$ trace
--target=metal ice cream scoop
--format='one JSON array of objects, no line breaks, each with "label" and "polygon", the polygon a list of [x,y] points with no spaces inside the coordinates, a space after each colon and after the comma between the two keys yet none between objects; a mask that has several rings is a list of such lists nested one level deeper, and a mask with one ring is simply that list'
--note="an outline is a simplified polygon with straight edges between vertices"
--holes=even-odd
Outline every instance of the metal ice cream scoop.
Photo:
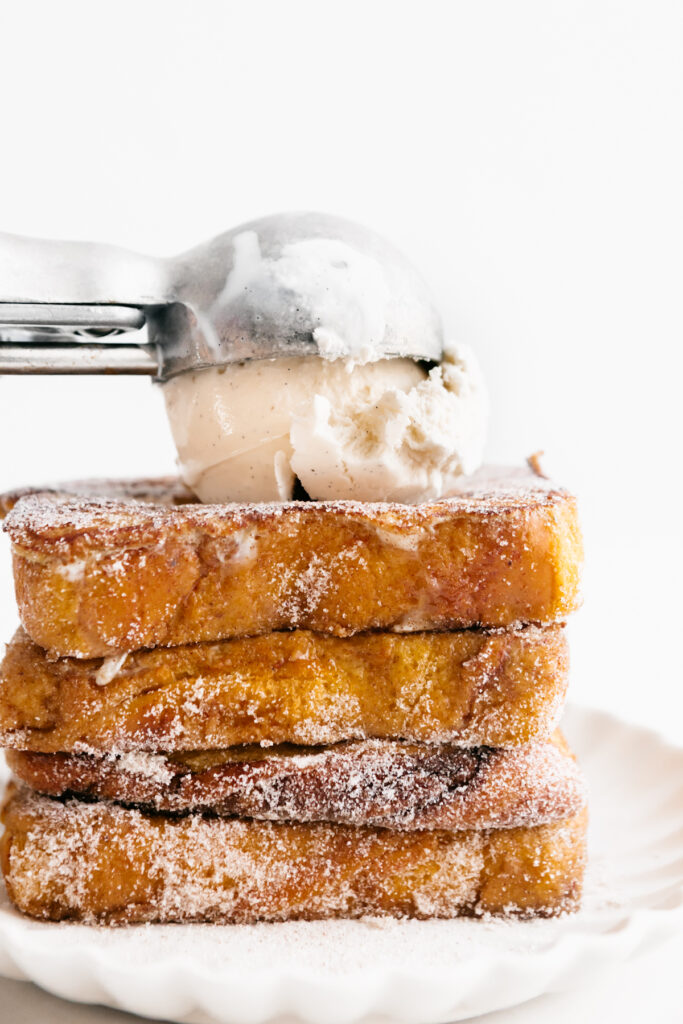
[{"label": "metal ice cream scoop", "polygon": [[[148,374],[162,381],[187,371],[256,359],[314,355],[365,361],[399,356],[435,362],[441,359],[443,342],[441,322],[424,283],[410,263],[390,244],[366,228],[342,219],[313,212],[273,215],[241,225],[184,254],[170,259],[153,258],[102,244],[36,240],[0,233],[0,373],[107,373]],[[148,335],[134,334],[146,325]]]}]

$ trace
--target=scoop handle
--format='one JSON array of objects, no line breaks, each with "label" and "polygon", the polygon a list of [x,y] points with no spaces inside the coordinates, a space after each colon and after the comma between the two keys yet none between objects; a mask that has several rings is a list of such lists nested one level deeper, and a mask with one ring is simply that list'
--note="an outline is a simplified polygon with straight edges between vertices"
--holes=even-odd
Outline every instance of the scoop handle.
[{"label": "scoop handle", "polygon": [[157,377],[159,370],[159,350],[138,333],[145,325],[149,312],[169,302],[168,263],[106,244],[35,239],[0,232],[0,374],[143,374]]},{"label": "scoop handle", "polygon": [[0,303],[67,304],[110,304],[140,307],[162,305],[168,301],[167,265],[165,261],[113,246],[97,243],[36,239],[0,232]]},{"label": "scoop handle", "polygon": [[0,375],[140,375],[157,377],[159,373],[159,362],[156,347],[151,345],[94,344],[69,344],[52,342],[38,345],[0,343]]}]

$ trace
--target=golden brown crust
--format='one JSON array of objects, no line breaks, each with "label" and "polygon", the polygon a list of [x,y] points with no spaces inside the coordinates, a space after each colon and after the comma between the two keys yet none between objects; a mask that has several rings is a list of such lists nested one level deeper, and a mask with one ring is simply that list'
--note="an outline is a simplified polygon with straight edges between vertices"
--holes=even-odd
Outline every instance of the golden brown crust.
[{"label": "golden brown crust", "polygon": [[103,686],[97,682],[109,665],[99,660],[51,659],[20,630],[9,645],[0,672],[0,742],[5,746],[47,753],[85,750],[166,752],[215,749],[254,743],[332,744],[345,739],[400,738],[426,742],[454,742],[461,745],[515,746],[548,736],[555,725],[565,696],[568,671],[567,645],[562,627],[552,625],[489,633],[478,631],[403,634],[367,633],[343,639],[302,630],[170,649],[144,650],[129,654],[113,678]]},{"label": "golden brown crust", "polygon": [[177,505],[197,503],[197,497],[175,476],[155,477],[157,478],[78,480],[64,482],[54,485],[36,486],[19,488],[0,494],[0,520],[4,519],[21,499],[39,495],[57,498],[67,496],[89,498],[95,494],[113,501],[126,502],[137,502],[166,505]]},{"label": "golden brown crust", "polygon": [[409,631],[563,621],[578,605],[582,549],[574,498],[529,472],[509,470],[502,474],[483,471],[463,482],[459,493],[445,500],[412,505],[342,502],[293,502],[280,505],[166,505],[42,493],[21,497],[7,517],[5,527],[12,541],[16,592],[22,623],[34,640],[54,654],[86,658],[156,646],[169,646],[297,627],[346,636],[370,628]]},{"label": "golden brown crust", "polygon": [[580,894],[585,858],[586,812],[550,825],[482,831],[429,831],[407,832],[338,825],[255,822],[190,815],[176,819],[104,803],[60,802],[11,785],[2,816],[5,828],[0,847],[2,868],[10,898],[21,911],[41,919],[115,923],[206,921],[232,923],[378,915],[422,918],[480,914],[551,915],[576,908]]},{"label": "golden brown crust", "polygon": [[39,754],[22,751],[7,751],[7,763],[15,775],[33,789],[46,795],[106,800],[173,813],[196,811],[258,819],[301,822],[319,821],[376,826],[401,830],[438,829],[452,830],[528,826],[548,823],[575,815],[585,804],[585,788],[579,770],[559,734],[552,741],[510,750],[421,745],[386,740],[358,741],[325,748],[236,748],[169,757],[154,755],[118,755]]}]

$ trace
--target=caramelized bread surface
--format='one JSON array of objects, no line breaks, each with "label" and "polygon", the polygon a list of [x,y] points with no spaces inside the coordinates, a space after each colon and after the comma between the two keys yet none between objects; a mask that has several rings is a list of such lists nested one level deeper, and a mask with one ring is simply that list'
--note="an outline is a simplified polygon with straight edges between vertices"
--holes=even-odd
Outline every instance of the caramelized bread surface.
[{"label": "caramelized bread surface", "polygon": [[374,825],[396,829],[447,828],[500,828],[545,824],[576,814],[586,805],[585,781],[558,732],[552,740],[506,751],[484,748],[462,749],[454,746],[407,743],[396,740],[358,740],[324,748],[242,748],[167,756],[151,754],[110,755],[60,754],[35,754],[25,751],[7,751],[7,763],[14,774],[36,791],[52,797],[74,796],[175,813],[192,811],[277,821],[333,821],[341,824]]},{"label": "caramelized bread surface", "polygon": [[559,626],[521,628],[489,633],[477,630],[404,634],[363,633],[345,639],[301,630],[168,649],[160,648],[131,653],[122,660],[51,659],[19,629],[9,646],[0,670],[0,744],[38,752],[136,751],[163,752],[224,748],[245,744],[329,744],[349,739],[386,738],[503,747],[520,745],[550,735],[559,717],[567,686],[568,656],[564,630]]},{"label": "caramelized bread surface", "polygon": [[586,812],[552,824],[508,829],[404,832],[346,825],[281,823],[215,818],[192,814],[176,818],[143,812],[104,802],[58,801],[10,784],[2,818],[5,828],[0,845],[2,868],[10,898],[20,910],[36,918],[122,924],[148,922],[210,922],[239,923],[377,915],[424,918],[486,913],[544,917],[577,908],[585,861]]},{"label": "caramelized bread surface", "polygon": [[563,621],[578,605],[582,548],[574,498],[530,470],[483,470],[464,480],[458,493],[447,499],[414,505],[347,502],[202,505],[186,501],[188,494],[168,480],[72,485],[71,494],[55,490],[4,496],[3,507],[9,510],[4,526],[12,541],[16,594],[22,623],[31,637],[54,655],[84,658],[109,655],[149,647],[178,645],[301,627],[344,637],[373,628],[401,632]]},{"label": "caramelized bread surface", "polygon": [[377,826],[401,830],[438,829],[476,829],[544,824],[574,815],[586,804],[585,787],[577,766],[559,733],[550,741],[507,750],[415,744],[386,740],[357,741],[324,748],[273,748],[248,747],[170,756],[144,754],[116,755],[42,754],[8,750],[7,763],[15,775],[36,791],[53,796],[74,795],[91,799],[102,799],[169,812],[205,811],[222,816],[301,822],[318,821]]}]

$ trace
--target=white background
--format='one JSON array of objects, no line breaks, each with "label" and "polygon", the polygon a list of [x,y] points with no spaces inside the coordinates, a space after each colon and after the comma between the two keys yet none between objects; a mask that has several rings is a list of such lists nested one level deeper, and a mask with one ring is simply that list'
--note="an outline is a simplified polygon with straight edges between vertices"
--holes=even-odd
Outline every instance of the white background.
[{"label": "white background", "polygon": [[[517,462],[543,448],[550,471],[580,497],[587,550],[584,609],[571,626],[574,697],[649,724],[683,742],[680,459],[683,316],[683,3],[663,0],[400,2],[148,2],[12,4],[0,8],[0,229],[24,234],[100,240],[161,254],[178,252],[248,218],[283,209],[319,209],[355,218],[385,233],[411,256],[431,284],[451,333],[476,348],[487,376],[493,408],[488,455],[491,461]],[[174,455],[158,390],[144,379],[22,379],[0,378],[0,489],[72,476],[153,474],[173,470]],[[9,637],[14,621],[6,542],[1,552],[0,628]],[[675,1021],[673,968],[657,1020]]]}]

